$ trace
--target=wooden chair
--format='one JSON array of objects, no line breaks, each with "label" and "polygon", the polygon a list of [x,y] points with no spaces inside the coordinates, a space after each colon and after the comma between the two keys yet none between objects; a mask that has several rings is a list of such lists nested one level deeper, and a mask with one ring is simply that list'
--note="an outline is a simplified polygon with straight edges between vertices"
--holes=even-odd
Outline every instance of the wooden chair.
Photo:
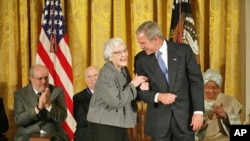
[{"label": "wooden chair", "polygon": [[144,134],[144,130],[145,120],[146,112],[147,104],[142,101],[138,101],[137,103],[138,109],[138,115],[139,121],[138,125],[134,128],[132,128],[128,129],[129,136],[131,141],[151,141],[151,138],[148,136]]},{"label": "wooden chair", "polygon": [[35,134],[31,135],[31,136],[29,140],[30,141],[50,141],[51,140],[51,136],[46,134]]}]

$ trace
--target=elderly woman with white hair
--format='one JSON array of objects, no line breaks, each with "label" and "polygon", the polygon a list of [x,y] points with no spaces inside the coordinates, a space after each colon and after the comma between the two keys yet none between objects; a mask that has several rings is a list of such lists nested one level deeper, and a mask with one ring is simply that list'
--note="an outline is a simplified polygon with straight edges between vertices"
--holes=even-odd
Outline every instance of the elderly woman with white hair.
[{"label": "elderly woman with white hair", "polygon": [[[127,141],[129,140],[127,128],[135,127],[137,123],[137,109],[136,104],[137,92],[136,87],[140,86],[143,82],[147,83],[147,78],[143,76],[135,76],[132,81],[127,67],[128,57],[128,52],[127,48],[124,43],[120,38],[113,38],[104,43],[103,54],[105,62],[106,61],[104,65],[101,69],[97,80],[94,88],[94,92],[92,97],[90,101],[89,109],[87,119],[89,121],[90,141]],[[148,86],[143,87],[148,89]]]},{"label": "elderly woman with white hair", "polygon": [[240,113],[242,109],[242,105],[234,98],[225,94],[220,92],[220,91],[222,84],[222,78],[221,74],[214,70],[210,69],[208,69],[204,74],[203,72],[204,86],[204,95],[205,93],[204,99],[205,97],[204,104],[205,104],[204,123],[203,128],[200,129],[196,134],[196,140],[209,141],[229,141],[229,126],[233,124],[241,124],[240,115]]}]

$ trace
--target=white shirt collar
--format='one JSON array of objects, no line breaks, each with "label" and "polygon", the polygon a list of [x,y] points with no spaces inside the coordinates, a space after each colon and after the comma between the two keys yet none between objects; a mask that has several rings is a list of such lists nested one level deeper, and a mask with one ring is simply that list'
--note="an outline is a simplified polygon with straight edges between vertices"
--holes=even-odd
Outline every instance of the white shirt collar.
[{"label": "white shirt collar", "polygon": [[34,91],[36,95],[40,92],[38,91],[32,86]]},{"label": "white shirt collar", "polygon": [[[162,52],[162,55],[167,56],[167,45],[166,40],[163,40],[163,43],[159,50],[160,51]],[[154,54],[157,54],[158,50],[157,52]]]}]

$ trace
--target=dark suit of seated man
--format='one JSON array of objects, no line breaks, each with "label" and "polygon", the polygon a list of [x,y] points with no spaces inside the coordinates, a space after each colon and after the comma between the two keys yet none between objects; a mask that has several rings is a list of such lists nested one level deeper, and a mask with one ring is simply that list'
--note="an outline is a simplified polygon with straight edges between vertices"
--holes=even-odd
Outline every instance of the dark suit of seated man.
[{"label": "dark suit of seated man", "polygon": [[73,114],[75,119],[77,123],[76,130],[74,134],[75,135],[74,140],[75,141],[89,141],[89,135],[88,126],[87,115],[89,107],[90,100],[92,95],[97,78],[99,74],[99,68],[96,66],[89,66],[84,72],[84,76],[87,87],[88,88],[86,88],[73,96],[74,106],[74,110]]},{"label": "dark suit of seated man", "polygon": [[19,127],[14,137],[14,141],[28,141],[31,135],[37,133],[44,134],[52,136],[51,141],[67,141],[69,140],[61,125],[61,123],[65,120],[67,115],[67,111],[65,102],[63,89],[49,84],[49,71],[45,66],[41,65],[36,65],[30,68],[30,81],[31,83],[24,87],[15,91],[14,96],[14,118],[15,122]]},{"label": "dark suit of seated man", "polygon": [[8,120],[5,110],[3,100],[0,96],[0,141],[5,141],[9,140],[2,134],[6,132],[7,132],[7,131],[9,127]]}]

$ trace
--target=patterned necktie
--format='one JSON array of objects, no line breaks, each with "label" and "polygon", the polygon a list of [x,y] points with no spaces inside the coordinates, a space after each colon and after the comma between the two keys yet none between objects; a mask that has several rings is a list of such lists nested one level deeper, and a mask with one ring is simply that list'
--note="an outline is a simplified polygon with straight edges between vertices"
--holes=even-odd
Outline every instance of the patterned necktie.
[{"label": "patterned necktie", "polygon": [[37,95],[37,100],[38,102],[41,95],[41,92],[38,92]]},{"label": "patterned necktie", "polygon": [[167,81],[168,82],[169,82],[168,75],[168,69],[167,69],[165,64],[161,56],[162,54],[162,52],[158,51],[156,56],[157,58],[158,63],[161,69],[164,74]]},{"label": "patterned necktie", "polygon": [[[42,126],[46,123],[47,117],[47,110],[44,108],[38,110],[40,110],[38,117],[39,122],[38,120],[38,122],[40,129],[41,130],[42,130]],[[39,104],[39,99],[42,93],[43,92],[38,92],[37,95],[37,100]]]}]

